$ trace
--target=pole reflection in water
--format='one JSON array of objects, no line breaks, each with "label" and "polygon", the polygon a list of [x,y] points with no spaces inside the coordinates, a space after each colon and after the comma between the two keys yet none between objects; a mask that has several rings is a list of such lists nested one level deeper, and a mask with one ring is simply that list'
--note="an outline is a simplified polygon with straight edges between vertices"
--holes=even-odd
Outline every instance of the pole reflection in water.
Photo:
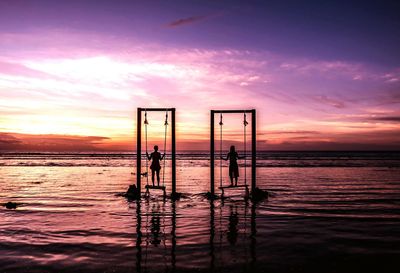
[{"label": "pole reflection in water", "polygon": [[210,252],[209,251],[210,259],[210,272],[214,272],[215,262],[214,243],[215,231],[215,221],[214,223],[215,215],[215,207],[214,202],[212,199],[210,202],[210,230],[209,228],[210,236],[209,244]]},{"label": "pole reflection in water", "polygon": [[136,241],[136,247],[137,251],[136,256],[136,271],[139,273],[141,272],[142,251],[141,243],[142,243],[141,221],[141,204],[139,199],[136,203],[136,217],[137,221],[136,232],[137,236]]},{"label": "pole reflection in water", "polygon": [[251,242],[250,247],[251,255],[250,272],[256,272],[256,264],[257,260],[256,251],[256,235],[257,231],[256,226],[256,204],[254,203],[252,203],[251,210],[251,234],[250,238]]},{"label": "pole reflection in water", "polygon": [[174,272],[176,268],[176,204],[174,199],[171,203],[172,203],[172,228],[171,233],[172,237],[171,256],[172,272]]},{"label": "pole reflection in water", "polygon": [[[155,199],[149,199],[142,202],[136,202],[136,212],[137,222],[136,231],[137,235],[136,244],[136,272],[174,272],[178,270],[193,270],[191,258],[197,259],[197,270],[211,272],[237,272],[255,272],[256,268],[256,205],[248,202],[239,201],[209,201],[209,213],[198,217],[206,217],[209,227],[203,225],[199,230],[203,229],[209,237],[204,243],[200,242],[194,245],[187,242],[193,242],[194,238],[200,238],[198,233],[186,234],[183,227],[193,220],[182,215],[180,228],[177,227],[177,210],[188,208],[180,201],[162,201]],[[178,246],[177,236],[184,240]],[[205,263],[200,263],[203,259]]]}]

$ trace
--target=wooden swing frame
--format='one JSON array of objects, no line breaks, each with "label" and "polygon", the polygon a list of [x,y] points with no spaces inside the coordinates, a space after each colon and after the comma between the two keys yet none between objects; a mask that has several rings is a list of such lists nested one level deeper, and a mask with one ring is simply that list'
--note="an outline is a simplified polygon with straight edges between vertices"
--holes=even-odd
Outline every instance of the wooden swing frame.
[{"label": "wooden swing frame", "polygon": [[[142,108],[138,107],[137,110],[137,117],[136,154],[136,184],[140,197],[141,191],[141,181],[142,177],[141,173],[142,139],[142,112],[166,112],[166,111],[171,113],[171,172],[172,194],[173,196],[176,195],[176,123],[175,118],[176,108]],[[159,186],[145,185],[146,191],[147,193],[149,189],[159,189],[163,190],[164,196],[165,198],[166,192],[165,186]]]},{"label": "wooden swing frame", "polygon": [[[210,192],[212,196],[215,194],[215,133],[215,114],[230,114],[234,113],[238,114],[251,113],[251,192],[254,192],[256,188],[256,109],[251,109],[249,110],[210,110]],[[229,188],[247,187],[247,185],[241,185],[239,186],[230,186],[220,187],[221,190],[224,191],[224,189]]]}]

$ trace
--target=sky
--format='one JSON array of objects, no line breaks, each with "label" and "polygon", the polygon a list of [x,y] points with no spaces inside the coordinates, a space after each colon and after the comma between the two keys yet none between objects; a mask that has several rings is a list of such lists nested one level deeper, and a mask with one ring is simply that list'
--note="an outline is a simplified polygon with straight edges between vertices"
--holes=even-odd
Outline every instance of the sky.
[{"label": "sky", "polygon": [[[36,1],[0,0],[0,151],[134,151],[136,143],[136,107],[177,107],[177,148],[197,150],[209,148],[210,109],[257,109],[257,146],[263,150],[400,150],[400,5],[398,1],[177,1],[103,1],[99,0],[65,1]],[[223,130],[224,148],[233,143],[242,149],[251,143],[243,141],[243,114],[223,115]],[[164,113],[148,113],[149,145],[162,144],[164,131]],[[246,130],[249,139],[251,123]],[[215,136],[219,139],[219,127]]]}]

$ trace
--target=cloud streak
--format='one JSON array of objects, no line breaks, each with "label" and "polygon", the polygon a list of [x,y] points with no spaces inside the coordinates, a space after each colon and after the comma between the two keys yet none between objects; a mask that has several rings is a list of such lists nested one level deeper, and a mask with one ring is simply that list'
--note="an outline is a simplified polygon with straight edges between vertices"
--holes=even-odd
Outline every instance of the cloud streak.
[{"label": "cloud streak", "polygon": [[167,24],[167,26],[172,28],[179,27],[192,24],[206,19],[209,16],[192,16],[190,17],[183,18],[176,20],[175,20]]},{"label": "cloud streak", "polygon": [[5,133],[0,133],[0,150],[7,151],[97,151],[104,150],[103,146],[109,138],[108,137],[90,136],[54,135],[33,135],[27,134]]},{"label": "cloud streak", "polygon": [[396,123],[400,123],[400,116],[383,116],[379,117],[375,117],[370,120],[376,121],[391,122]]}]

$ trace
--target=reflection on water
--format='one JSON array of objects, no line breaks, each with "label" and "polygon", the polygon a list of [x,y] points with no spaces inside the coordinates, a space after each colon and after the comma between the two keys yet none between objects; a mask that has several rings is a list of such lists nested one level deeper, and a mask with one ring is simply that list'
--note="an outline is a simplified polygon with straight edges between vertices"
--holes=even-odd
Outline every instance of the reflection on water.
[{"label": "reflection on water", "polygon": [[[257,182],[259,187],[270,190],[270,197],[268,201],[255,204],[243,201],[241,189],[227,192],[228,200],[210,202],[201,194],[209,190],[209,170],[207,160],[181,160],[178,166],[177,190],[184,193],[181,200],[174,202],[162,199],[162,193],[154,191],[149,199],[131,202],[119,196],[134,180],[131,163],[128,159],[84,158],[76,165],[72,159],[59,159],[59,165],[70,163],[77,166],[70,167],[42,164],[47,159],[12,159],[12,164],[0,166],[0,204],[12,201],[21,205],[14,211],[0,207],[0,272],[186,272],[190,271],[211,272],[362,272],[370,270],[377,272],[396,272],[400,265],[400,169],[393,156],[377,165],[368,158],[351,159],[353,165],[360,161],[364,167],[342,167],[348,159],[334,159],[336,167],[320,167],[325,164],[310,155],[301,156],[298,162],[293,153],[290,167],[277,167],[280,158],[274,158],[274,168],[258,167],[257,172]],[[266,166],[271,163],[269,158],[259,162],[260,166]],[[319,167],[305,167],[304,160]],[[166,181],[166,187],[170,190],[170,181]],[[328,156],[324,161],[332,160]],[[301,168],[292,166],[300,164]]]},{"label": "reflection on water", "polygon": [[[207,201],[209,208],[209,229],[208,252],[198,253],[195,255],[203,255],[202,260],[210,259],[205,265],[210,265],[207,267],[196,268],[212,272],[219,267],[223,267],[224,263],[228,263],[229,268],[229,259],[236,262],[238,255],[243,255],[241,248],[245,247],[245,258],[241,263],[241,267],[251,272],[255,268],[256,258],[256,204],[250,203],[246,201]],[[177,259],[177,237],[176,233],[177,225],[177,215],[176,211],[177,201],[168,201],[161,199],[147,199],[143,201],[136,201],[136,253],[136,272],[144,272],[153,271],[161,272],[175,272]],[[153,251],[157,249],[163,253],[161,258],[165,261],[160,269],[160,263],[156,262],[160,253]],[[193,268],[183,258],[181,261],[181,268]],[[229,251],[228,256],[232,255],[232,258],[224,256],[224,251]],[[236,246],[238,240],[241,240],[241,246]],[[167,212],[167,206],[170,206],[170,211]],[[226,248],[228,244],[231,248]]]},{"label": "reflection on water", "polygon": [[229,242],[231,245],[235,245],[237,240],[238,232],[237,223],[238,225],[239,220],[238,218],[237,205],[230,205],[229,225],[228,226],[227,238]]}]

